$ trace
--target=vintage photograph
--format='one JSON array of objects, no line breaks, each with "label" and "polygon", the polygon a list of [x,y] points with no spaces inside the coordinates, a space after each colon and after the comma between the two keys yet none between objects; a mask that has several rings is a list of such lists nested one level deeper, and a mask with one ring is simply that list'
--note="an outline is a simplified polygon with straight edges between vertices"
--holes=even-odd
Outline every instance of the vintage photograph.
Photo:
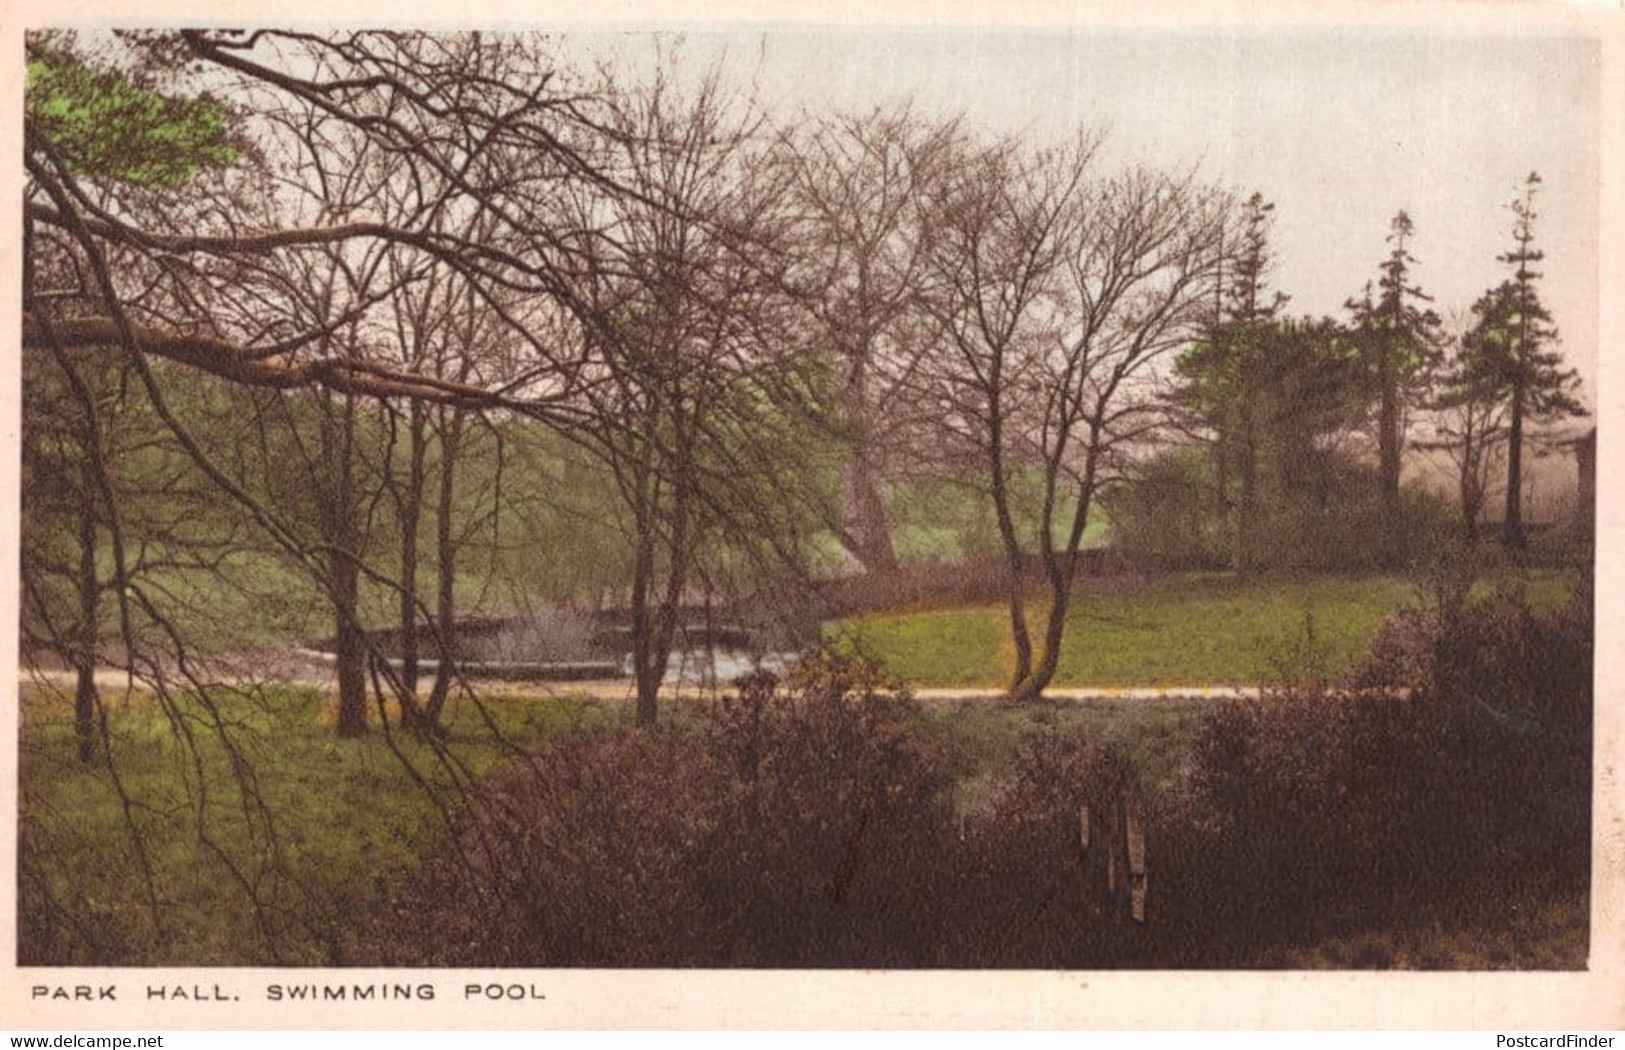
[{"label": "vintage photograph", "polygon": [[810,26],[717,22],[678,28],[48,28],[23,38],[21,296],[15,947],[17,967],[299,967],[275,999],[413,999],[440,969],[1585,971],[1593,958],[1593,674],[1598,422],[1601,46],[1593,34],[1383,27]]}]

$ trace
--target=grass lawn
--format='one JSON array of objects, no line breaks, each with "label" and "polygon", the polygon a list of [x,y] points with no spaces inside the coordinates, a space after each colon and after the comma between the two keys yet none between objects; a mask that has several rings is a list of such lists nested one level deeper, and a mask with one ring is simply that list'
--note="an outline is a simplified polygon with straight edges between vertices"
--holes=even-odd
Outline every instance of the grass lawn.
[{"label": "grass lawn", "polygon": [[[398,756],[378,732],[359,740],[341,740],[331,732],[331,711],[315,690],[282,687],[251,697],[220,698],[218,719],[196,698],[178,703],[174,724],[150,695],[110,703],[108,722],[118,780],[131,802],[127,812],[107,766],[87,768],[75,761],[70,711],[62,699],[38,696],[26,700],[21,751],[21,837],[25,855],[35,852],[45,879],[24,886],[30,904],[21,918],[23,941],[42,945],[43,962],[85,961],[148,965],[336,964],[344,962],[344,939],[356,920],[378,904],[442,840],[457,781],[477,778],[513,756],[468,701],[454,702],[445,764],[427,746],[397,736]],[[595,713],[590,705],[542,698],[507,699],[486,706],[502,736],[520,744]],[[153,876],[151,897],[129,824],[139,828]],[[45,946],[52,926],[73,946],[71,961]],[[180,725],[196,742],[195,751],[182,745],[173,725]]]},{"label": "grass lawn", "polygon": [[[1138,588],[1077,594],[1069,611],[1055,686],[1191,686],[1257,684],[1306,670],[1311,662],[1330,675],[1345,670],[1365,651],[1381,622],[1400,608],[1419,602],[1414,584],[1395,576],[1236,579],[1219,573],[1167,577]],[[848,644],[881,661],[899,677],[921,687],[1001,687],[1007,685],[1014,661],[1006,606],[994,604],[954,608],[876,613],[843,623],[837,632]],[[1516,583],[1533,606],[1560,602],[1573,586],[1570,573],[1534,571],[1484,588]],[[1035,631],[1042,632],[1042,605],[1027,610]]]}]

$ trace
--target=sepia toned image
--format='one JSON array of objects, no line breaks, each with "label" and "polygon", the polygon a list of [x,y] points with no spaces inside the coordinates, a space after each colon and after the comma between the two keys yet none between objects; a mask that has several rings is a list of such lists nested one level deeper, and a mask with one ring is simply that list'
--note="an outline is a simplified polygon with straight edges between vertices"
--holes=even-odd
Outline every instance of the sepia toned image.
[{"label": "sepia toned image", "polygon": [[854,26],[715,21],[670,27],[333,28],[292,19],[256,28],[31,27],[21,39],[20,357],[14,959],[48,1000],[84,968],[198,968],[183,980],[130,985],[128,999],[373,1003],[434,999],[438,973],[491,971],[476,999],[542,998],[534,977],[558,971],[1589,971],[1597,962],[1595,833],[1594,624],[1598,605],[1603,49],[1595,34],[1381,26]]}]

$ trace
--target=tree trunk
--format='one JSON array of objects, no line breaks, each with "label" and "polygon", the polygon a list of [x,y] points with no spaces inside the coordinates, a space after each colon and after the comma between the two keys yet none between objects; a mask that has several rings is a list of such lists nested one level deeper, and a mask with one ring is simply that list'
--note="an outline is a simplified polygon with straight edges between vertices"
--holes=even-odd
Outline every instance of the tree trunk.
[{"label": "tree trunk", "polygon": [[1389,350],[1385,347],[1379,357],[1380,402],[1379,407],[1379,469],[1384,535],[1384,560],[1391,565],[1403,540],[1399,518],[1399,501],[1402,451],[1399,393]]},{"label": "tree trunk", "polygon": [[364,633],[357,619],[359,603],[359,570],[352,555],[348,549],[335,551],[330,557],[331,598],[334,607],[337,639],[335,652],[338,695],[337,733],[344,738],[364,735],[367,729],[366,708],[367,689],[366,668],[367,647]]},{"label": "tree trunk", "polygon": [[1508,475],[1505,519],[1503,525],[1503,541],[1506,546],[1519,551],[1525,549],[1527,541],[1521,515],[1521,496],[1522,482],[1521,459],[1523,435],[1524,392],[1521,385],[1514,389],[1511,407],[1510,427],[1508,437]]},{"label": "tree trunk", "polygon": [[423,713],[417,702],[419,664],[417,563],[418,559],[418,535],[424,489],[425,423],[423,406],[414,401],[410,407],[409,458],[406,486],[400,505],[401,550],[400,573],[400,621],[402,666],[401,675],[402,686],[400,699],[403,723],[410,730],[421,730],[423,721]]},{"label": "tree trunk", "polygon": [[1243,412],[1240,472],[1240,494],[1236,536],[1235,571],[1244,576],[1254,569],[1253,551],[1258,527],[1258,461],[1256,433],[1250,407],[1244,406]]},{"label": "tree trunk", "polygon": [[849,549],[869,574],[884,575],[894,573],[898,566],[883,495],[874,462],[874,453],[868,403],[867,354],[856,354],[843,391],[841,411],[854,445],[843,467],[843,491],[844,515],[851,539]]},{"label": "tree trunk", "polygon": [[1478,538],[1478,519],[1483,500],[1481,493],[1476,492],[1472,482],[1464,480],[1462,484],[1461,499],[1463,534],[1464,542],[1469,549],[1477,545]]},{"label": "tree trunk", "polygon": [[636,694],[635,724],[641,727],[652,726],[656,720],[659,679],[652,674],[653,650],[653,630],[650,598],[654,560],[652,525],[649,521],[647,508],[640,508],[637,548],[634,559],[630,614],[633,665]]},{"label": "tree trunk", "polygon": [[895,573],[899,567],[883,496],[876,479],[870,451],[860,446],[850,456],[845,466],[844,491],[850,533],[855,541],[850,551],[871,575],[886,575]]},{"label": "tree trunk", "polygon": [[1090,448],[1073,518],[1064,549],[1058,553],[1054,550],[1048,523],[1043,528],[1044,556],[1050,594],[1050,605],[1047,616],[1042,651],[1036,665],[1024,679],[1018,679],[1011,691],[1011,701],[1018,703],[1037,700],[1052,681],[1057,670],[1069,608],[1071,587],[1075,576],[1083,536],[1086,530],[1096,482],[1101,434],[1097,426],[1090,433]]},{"label": "tree trunk", "polygon": [[1011,693],[1013,698],[1031,673],[1032,644],[1025,616],[1023,566],[1021,553],[1009,507],[1002,474],[996,473],[993,490],[1000,533],[1006,551],[1008,610],[1016,659],[1012,679]]},{"label": "tree trunk", "polygon": [[459,454],[463,413],[457,409],[443,424],[441,434],[441,471],[436,526],[437,564],[437,599],[435,623],[439,662],[425,713],[426,728],[437,730],[455,672],[456,646],[455,566],[456,548],[452,526],[454,514],[455,480],[455,464]]},{"label": "tree trunk", "polygon": [[90,764],[95,755],[95,715],[98,697],[94,677],[99,638],[99,583],[96,570],[96,522],[92,494],[95,490],[95,477],[88,454],[83,468],[84,482],[79,511],[79,531],[80,559],[78,572],[79,622],[78,638],[73,654],[76,684],[74,708],[74,722],[79,761]]},{"label": "tree trunk", "polygon": [[333,461],[328,466],[337,469],[324,496],[326,514],[330,600],[333,607],[336,631],[335,661],[338,692],[337,733],[343,737],[363,736],[367,728],[367,641],[358,619],[360,566],[358,561],[360,540],[354,485],[354,434],[356,409],[352,398],[345,397],[336,435],[331,431],[332,417],[324,417],[324,447]]},{"label": "tree trunk", "polygon": [[1484,454],[1479,437],[1474,434],[1471,421],[1464,429],[1459,465],[1458,484],[1464,543],[1470,551],[1478,542],[1479,525],[1478,521],[1485,498],[1481,458]]},{"label": "tree trunk", "polygon": [[687,513],[684,497],[680,492],[675,500],[670,541],[668,545],[669,565],[664,595],[657,600],[655,583],[656,555],[653,525],[646,519],[640,523],[638,552],[635,559],[632,604],[635,688],[637,696],[635,722],[639,727],[653,725],[657,717],[659,691],[669,666],[672,647],[677,631],[689,559]]},{"label": "tree trunk", "polygon": [[1031,672],[1032,646],[1025,615],[1023,591],[1023,565],[1019,539],[1016,533],[1011,509],[1002,447],[1003,421],[998,397],[999,361],[996,357],[990,382],[989,399],[989,446],[990,487],[999,532],[1006,556],[1007,576],[1007,597],[1013,644],[1015,648],[1015,667],[1012,675],[1011,696],[1016,696]]},{"label": "tree trunk", "polygon": [[1069,604],[1070,574],[1053,565],[1056,559],[1052,557],[1050,575],[1050,607],[1048,612],[1042,650],[1038,660],[1026,676],[1017,679],[1010,692],[1011,701],[1019,704],[1038,700],[1053,679],[1057,668]]}]

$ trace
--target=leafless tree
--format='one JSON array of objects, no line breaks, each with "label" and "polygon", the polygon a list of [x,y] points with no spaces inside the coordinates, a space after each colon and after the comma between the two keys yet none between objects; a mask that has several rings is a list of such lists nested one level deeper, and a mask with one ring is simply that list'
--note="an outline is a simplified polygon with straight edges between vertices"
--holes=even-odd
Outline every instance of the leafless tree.
[{"label": "leafless tree", "polygon": [[[29,134],[29,221],[80,260],[88,291],[71,310],[31,299],[25,308],[24,345],[62,348],[122,346],[158,413],[209,475],[300,560],[323,561],[340,594],[354,593],[357,496],[349,452],[357,397],[449,407],[455,414],[494,408],[560,426],[572,425],[570,364],[533,334],[511,304],[533,295],[574,310],[573,249],[555,203],[561,185],[582,183],[609,194],[616,187],[571,140],[603,136],[586,113],[592,98],[559,88],[539,39],[399,34],[318,35],[266,31],[249,34],[189,32],[138,42],[201,63],[215,87],[225,84],[242,103],[247,131],[265,162],[173,196],[85,185],[43,135]],[[246,387],[283,391],[316,389],[341,410],[312,463],[333,472],[321,558],[263,501],[233,479],[169,408],[150,365],[166,358]],[[529,357],[490,387],[368,351],[369,311],[392,291],[380,274],[407,281],[425,265],[437,266],[465,300],[494,315]],[[358,732],[363,691],[354,616],[340,612],[340,728]]]},{"label": "leafless tree", "polygon": [[1509,406],[1495,391],[1473,382],[1461,362],[1461,334],[1468,322],[1463,318],[1454,318],[1455,331],[1447,337],[1442,374],[1436,377],[1434,402],[1429,419],[1431,434],[1417,444],[1420,448],[1444,453],[1454,471],[1463,537],[1470,548],[1477,541],[1480,518],[1503,463],[1510,431]]},{"label": "leafless tree", "polygon": [[[1084,133],[1066,147],[1031,152],[1012,142],[995,143],[960,161],[956,177],[932,210],[930,305],[940,333],[928,370],[929,389],[947,426],[981,458],[1008,569],[1008,605],[1016,662],[1009,693],[1019,701],[1039,696],[1056,671],[1081,544],[1095,497],[1135,440],[1158,422],[1156,362],[1190,337],[1210,296],[1218,268],[1224,199],[1189,176],[1173,177],[1141,169],[1108,176],[1096,172],[1100,137]],[[1035,554],[1047,595],[1044,626],[1036,647],[1028,618],[1027,563]],[[1028,478],[1037,483],[1036,536],[1021,536],[1016,490]]]},{"label": "leafless tree", "polygon": [[[592,93],[561,85],[547,45],[538,36],[166,32],[131,38],[173,91],[205,89],[229,100],[245,160],[231,169],[203,171],[176,194],[83,171],[29,115],[25,130],[25,257],[23,345],[32,366],[109,360],[187,469],[331,596],[344,650],[353,656],[361,622],[346,604],[358,577],[376,572],[363,555],[380,463],[358,455],[377,417],[362,406],[387,401],[467,414],[491,411],[561,429],[580,424],[571,363],[534,331],[515,304],[539,299],[592,325],[573,287],[580,250],[566,241],[592,232],[562,230],[557,202],[565,185],[590,184],[606,197],[622,191],[591,156],[607,133],[594,126]],[[93,490],[80,547],[108,558],[91,566],[100,597],[111,600],[123,660],[163,707],[193,769],[183,774],[195,806],[197,841],[221,859],[266,929],[265,892],[282,870],[277,830],[222,699],[248,695],[247,683],[212,681],[155,588],[139,578],[140,538],[110,471],[112,443],[94,433],[109,417],[95,398],[75,447]],[[380,354],[380,304],[430,265],[503,336],[504,368],[460,377]],[[265,429],[211,433],[191,402],[200,397],[301,421],[312,503],[279,504],[263,486]],[[246,816],[253,857],[233,855],[213,831],[215,779],[207,774],[199,734],[206,734],[230,756],[228,793]],[[121,798],[155,929],[165,925],[154,864],[112,748],[101,757]],[[353,658],[340,673],[341,731],[363,726]],[[407,187],[387,212],[379,204],[390,187]],[[87,615],[73,631],[88,639]],[[442,747],[434,760],[455,764]]]},{"label": "leafless tree", "polygon": [[634,192],[614,202],[615,245],[599,256],[589,300],[593,314],[609,319],[602,327],[581,329],[591,357],[592,378],[581,387],[594,415],[590,448],[608,467],[624,508],[633,556],[630,602],[632,658],[639,724],[652,723],[684,606],[696,582],[703,582],[725,544],[748,550],[777,545],[784,518],[806,506],[792,497],[785,425],[806,408],[796,400],[794,350],[784,331],[782,183],[762,144],[761,118],[727,91],[721,69],[713,68],[695,84],[684,83],[665,68],[618,99],[619,139],[629,150],[619,169]]},{"label": "leafless tree", "polygon": [[779,161],[788,168],[796,222],[795,258],[788,281],[809,315],[809,338],[835,361],[834,392],[828,421],[847,451],[842,470],[841,511],[828,523],[843,547],[871,573],[886,574],[898,568],[884,489],[907,465],[928,457],[930,423],[909,391],[924,347],[925,326],[918,300],[927,256],[922,209],[944,177],[959,132],[957,120],[922,120],[906,105],[862,114],[823,118],[809,115],[781,135]]}]

